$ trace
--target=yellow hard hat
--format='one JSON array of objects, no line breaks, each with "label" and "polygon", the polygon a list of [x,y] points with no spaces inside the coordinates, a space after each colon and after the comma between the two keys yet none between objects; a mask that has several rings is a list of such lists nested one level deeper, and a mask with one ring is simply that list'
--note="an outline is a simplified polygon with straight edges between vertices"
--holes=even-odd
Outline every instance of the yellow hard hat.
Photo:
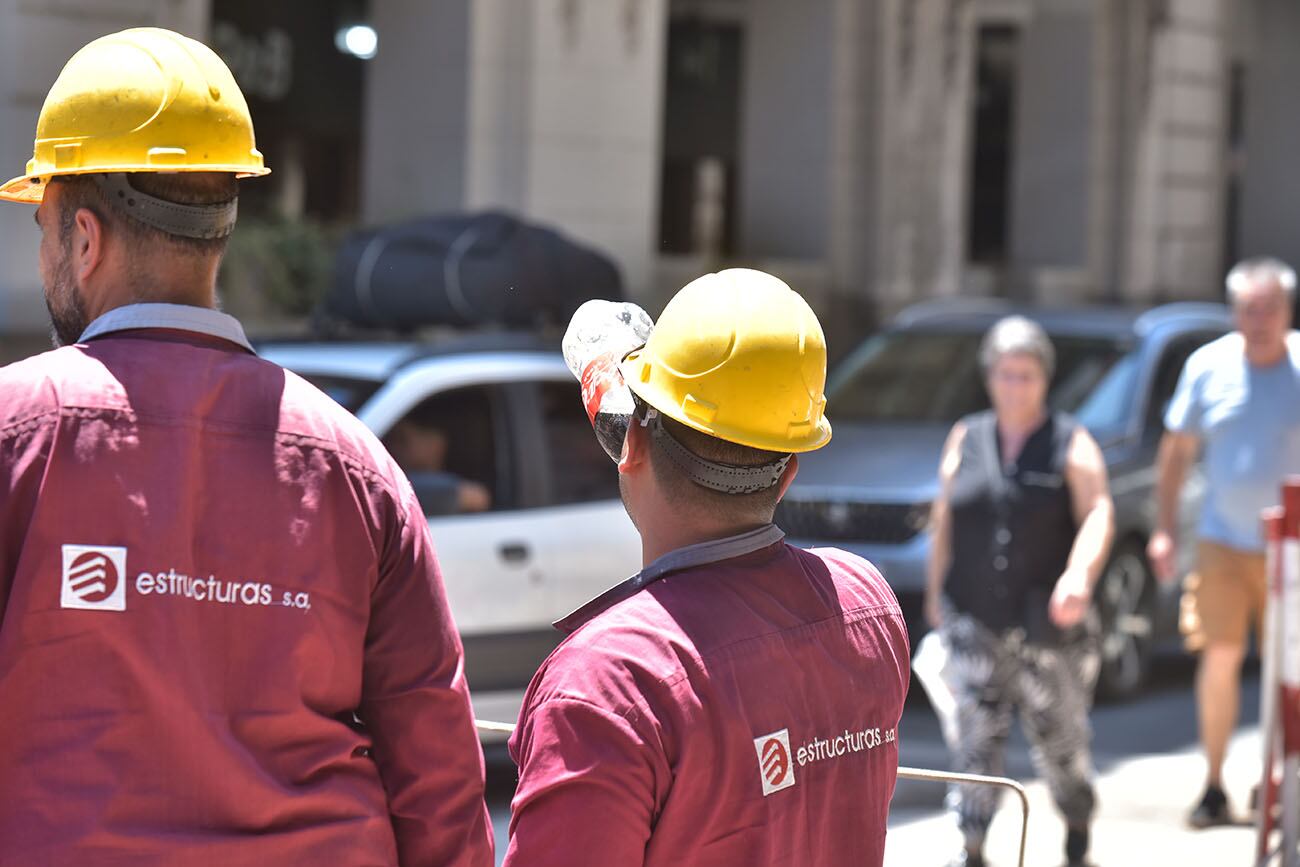
[{"label": "yellow hard hat", "polygon": [[262,154],[255,148],[253,126],[246,102],[226,64],[206,45],[162,28],[135,28],[102,37],[87,44],[69,60],[47,95],[38,120],[33,158],[27,164],[25,174],[0,186],[0,198],[39,203],[50,177],[90,173],[184,171],[229,172],[242,177],[268,174]]},{"label": "yellow hard hat", "polygon": [[820,322],[805,300],[780,279],[755,269],[730,269],[698,278],[679,291],[664,310],[645,347],[627,356],[620,370],[632,393],[670,419],[720,439],[759,449],[785,453],[812,451],[831,439],[831,425],[825,414],[826,345]]}]

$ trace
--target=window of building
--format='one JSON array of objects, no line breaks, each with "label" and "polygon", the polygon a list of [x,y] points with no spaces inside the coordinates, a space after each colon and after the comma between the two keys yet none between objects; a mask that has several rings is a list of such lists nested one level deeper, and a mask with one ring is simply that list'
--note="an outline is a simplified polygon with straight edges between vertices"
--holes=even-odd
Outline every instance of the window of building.
[{"label": "window of building", "polygon": [[741,91],[742,31],[738,23],[712,20],[695,15],[671,20],[668,31],[663,135],[660,210],[660,251],[670,254],[729,253],[735,248],[736,200]]},{"label": "window of building", "polygon": [[1224,246],[1224,274],[1238,260],[1240,253],[1238,232],[1241,215],[1241,191],[1245,161],[1245,114],[1246,72],[1245,64],[1236,60],[1229,65],[1226,137]]},{"label": "window of building", "polygon": [[974,108],[967,242],[967,258],[971,263],[996,265],[1005,262],[1009,256],[1011,205],[1011,184],[1013,161],[1014,111],[1019,62],[1020,30],[1015,24],[982,24],[977,31],[975,54]]},{"label": "window of building", "polygon": [[240,216],[310,217],[327,222],[348,222],[358,215],[364,59],[341,51],[336,43],[340,27],[367,19],[368,3],[363,0],[282,0],[273,4],[257,0],[212,0],[210,44],[231,69],[252,113],[258,147],[274,172],[264,179],[241,186]]}]

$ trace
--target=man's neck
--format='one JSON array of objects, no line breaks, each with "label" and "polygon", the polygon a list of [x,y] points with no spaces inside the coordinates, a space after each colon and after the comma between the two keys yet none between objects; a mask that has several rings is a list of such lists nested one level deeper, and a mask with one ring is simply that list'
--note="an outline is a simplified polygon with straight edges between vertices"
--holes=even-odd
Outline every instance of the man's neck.
[{"label": "man's neck", "polygon": [[160,293],[157,297],[151,294],[137,295],[122,293],[114,293],[102,299],[101,303],[88,305],[89,321],[93,321],[115,309],[141,303],[153,303],[174,304],[212,309],[216,307],[215,290],[191,292]]},{"label": "man's neck", "polygon": [[643,553],[643,568],[665,555],[689,546],[736,536],[766,526],[764,523],[739,525],[728,525],[712,524],[704,526],[674,521],[672,524],[651,529],[647,528],[641,533]]},{"label": "man's neck", "polygon": [[216,280],[221,258],[214,256],[201,258],[179,257],[160,249],[142,253],[140,259],[131,260],[125,247],[118,247],[106,260],[102,267],[96,270],[90,282],[81,286],[81,295],[91,321],[114,309],[137,303],[167,303],[209,308],[216,308]]},{"label": "man's neck", "polygon": [[1260,347],[1246,346],[1245,355],[1248,363],[1254,367],[1271,367],[1276,365],[1284,359],[1287,353],[1287,345],[1283,342]]}]

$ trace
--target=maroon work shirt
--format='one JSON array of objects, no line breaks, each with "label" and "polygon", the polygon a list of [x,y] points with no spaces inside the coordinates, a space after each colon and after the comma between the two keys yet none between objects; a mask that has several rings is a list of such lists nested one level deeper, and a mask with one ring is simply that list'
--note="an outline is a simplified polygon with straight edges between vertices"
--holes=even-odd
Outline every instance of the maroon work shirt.
[{"label": "maroon work shirt", "polygon": [[909,646],[904,621],[893,593],[871,564],[841,551],[803,551],[785,544],[777,527],[676,551],[556,625],[572,632],[543,664],[528,691],[510,751],[521,768],[506,863],[512,867],[739,865],[880,865],[883,859],[886,820],[898,764],[897,730],[909,678]]},{"label": "maroon work shirt", "polygon": [[462,670],[462,654],[421,510],[400,471],[365,427],[306,382],[225,339],[175,328],[117,332],[0,368],[0,863],[20,865],[491,865],[492,847],[483,799],[483,765]]}]

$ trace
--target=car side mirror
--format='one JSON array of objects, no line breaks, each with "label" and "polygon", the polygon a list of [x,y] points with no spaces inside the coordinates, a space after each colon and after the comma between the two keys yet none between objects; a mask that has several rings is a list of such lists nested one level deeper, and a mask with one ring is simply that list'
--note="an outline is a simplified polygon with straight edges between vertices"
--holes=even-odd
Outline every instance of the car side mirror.
[{"label": "car side mirror", "polygon": [[453,515],[460,513],[459,494],[460,480],[454,475],[448,473],[432,472],[415,472],[407,475],[426,517]]}]

